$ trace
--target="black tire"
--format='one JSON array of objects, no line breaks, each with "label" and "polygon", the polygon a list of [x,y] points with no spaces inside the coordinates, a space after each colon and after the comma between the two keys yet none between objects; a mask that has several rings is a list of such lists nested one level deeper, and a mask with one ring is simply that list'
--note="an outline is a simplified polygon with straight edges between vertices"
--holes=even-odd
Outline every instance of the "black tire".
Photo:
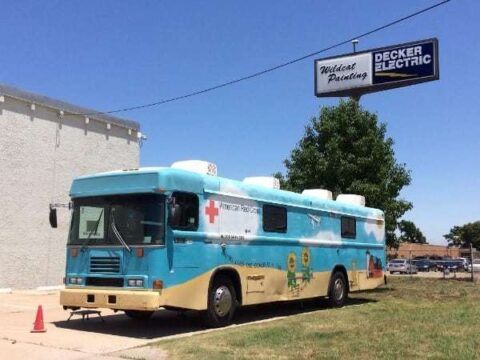
[{"label": "black tire", "polygon": [[206,316],[206,322],[209,327],[222,327],[231,323],[233,319],[237,306],[237,298],[235,288],[230,278],[224,275],[217,275],[213,280],[208,295],[208,306]]},{"label": "black tire", "polygon": [[137,320],[146,320],[150,318],[153,315],[154,311],[150,311],[130,310],[125,310],[124,312],[129,318]]},{"label": "black tire", "polygon": [[348,291],[347,282],[345,277],[343,273],[339,271],[335,271],[332,276],[330,282],[328,294],[328,302],[331,307],[342,307],[345,303],[348,296]]}]

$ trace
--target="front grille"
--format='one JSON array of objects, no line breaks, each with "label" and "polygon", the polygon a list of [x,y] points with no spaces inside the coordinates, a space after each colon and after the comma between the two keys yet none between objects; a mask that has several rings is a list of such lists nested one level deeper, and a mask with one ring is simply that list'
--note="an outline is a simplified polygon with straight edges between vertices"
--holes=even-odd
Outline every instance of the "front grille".
[{"label": "front grille", "polygon": [[86,286],[94,286],[115,287],[123,287],[124,283],[124,282],[123,278],[103,278],[91,277],[87,277],[86,280]]},{"label": "front grille", "polygon": [[90,273],[120,273],[120,257],[91,257],[90,262]]}]

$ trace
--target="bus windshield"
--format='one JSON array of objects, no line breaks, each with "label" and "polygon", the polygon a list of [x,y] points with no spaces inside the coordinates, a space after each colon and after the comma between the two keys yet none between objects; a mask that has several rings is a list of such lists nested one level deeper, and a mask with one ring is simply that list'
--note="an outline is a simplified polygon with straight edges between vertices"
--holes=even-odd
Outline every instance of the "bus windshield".
[{"label": "bus windshield", "polygon": [[84,246],[99,245],[122,245],[119,241],[119,236],[129,245],[164,245],[165,211],[165,196],[156,194],[136,194],[134,195],[122,195],[80,198],[73,200],[73,214],[68,243],[70,245],[80,245]]}]

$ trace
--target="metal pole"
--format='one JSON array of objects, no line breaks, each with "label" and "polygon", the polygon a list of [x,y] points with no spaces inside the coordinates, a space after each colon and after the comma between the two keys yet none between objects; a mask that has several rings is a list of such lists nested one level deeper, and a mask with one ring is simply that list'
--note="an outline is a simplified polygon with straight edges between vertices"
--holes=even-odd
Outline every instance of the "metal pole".
[{"label": "metal pole", "polygon": [[471,264],[471,281],[474,282],[474,275],[473,260],[474,260],[473,257],[473,246],[471,242],[470,244],[470,248]]},{"label": "metal pole", "polygon": [[353,53],[356,53],[356,46],[359,42],[359,40],[357,39],[355,39],[351,41],[353,48]]},{"label": "metal pole", "polygon": [[357,95],[352,95],[350,98],[358,103],[360,101],[361,95],[362,94],[355,94]]},{"label": "metal pole", "polygon": [[[349,97],[353,100],[358,103],[360,100],[361,94],[359,93],[360,94],[355,94]],[[356,53],[356,46],[359,42],[359,40],[357,39],[355,39],[351,41],[353,48],[353,53]]]},{"label": "metal pole", "polygon": [[412,277],[412,253],[411,246],[410,244],[409,260],[410,276],[411,279]]}]

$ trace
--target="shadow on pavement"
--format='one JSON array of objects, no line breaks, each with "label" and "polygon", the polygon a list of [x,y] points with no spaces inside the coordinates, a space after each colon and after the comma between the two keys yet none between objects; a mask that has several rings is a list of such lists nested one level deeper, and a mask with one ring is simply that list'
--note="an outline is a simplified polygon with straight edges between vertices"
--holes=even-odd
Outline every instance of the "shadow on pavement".
[{"label": "shadow on pavement", "polygon": [[[56,327],[81,331],[94,332],[101,334],[107,334],[144,339],[153,339],[199,331],[207,329],[204,323],[202,313],[193,311],[180,312],[165,310],[160,310],[147,320],[132,320],[121,311],[116,314],[103,316],[105,322],[95,315],[91,315],[89,319],[73,318],[67,322],[69,312],[65,312],[66,320],[53,322]],[[323,299],[257,305],[240,308],[236,314],[234,324],[244,324],[257,321],[328,309],[327,301]],[[376,300],[354,298],[347,301],[346,307],[372,302]]]}]

